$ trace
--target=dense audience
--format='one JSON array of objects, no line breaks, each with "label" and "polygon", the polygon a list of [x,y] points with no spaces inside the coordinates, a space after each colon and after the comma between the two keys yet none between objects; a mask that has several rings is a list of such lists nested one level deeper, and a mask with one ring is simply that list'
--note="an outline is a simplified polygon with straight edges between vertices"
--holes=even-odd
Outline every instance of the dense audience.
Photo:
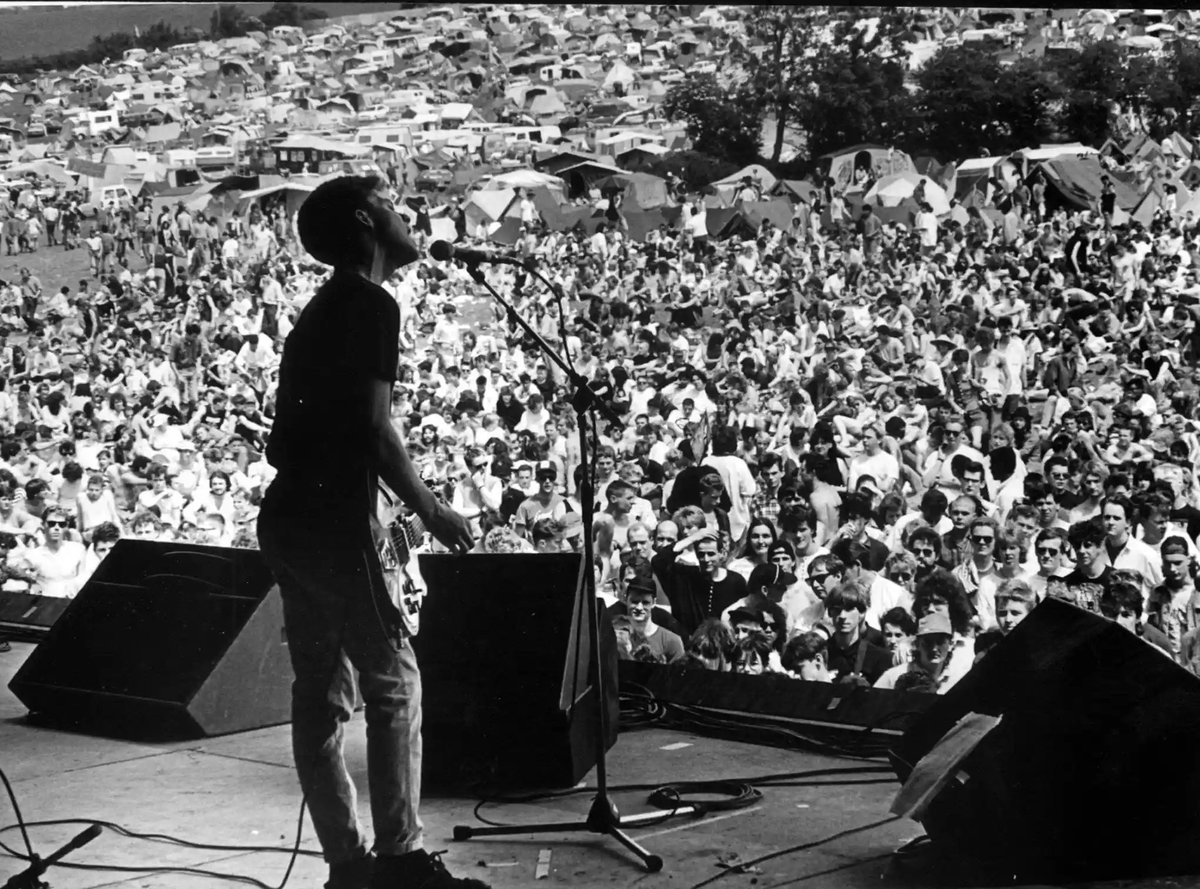
[{"label": "dense audience", "polygon": [[[599,428],[595,449],[597,583],[627,658],[942,693],[1046,597],[1061,598],[1108,617],[1190,669],[1200,672],[1195,562],[1200,516],[1197,360],[1200,355],[1200,227],[1167,205],[1149,224],[1115,224],[1101,201],[1092,213],[1057,208],[1037,180],[993,191],[1001,222],[974,211],[964,226],[921,208],[910,225],[881,222],[868,207],[851,219],[843,195],[826,182],[783,228],[764,220],[753,237],[710,238],[699,223],[702,197],[684,194],[680,220],[634,241],[616,204],[570,231],[550,231],[530,200],[517,248],[553,281],[555,294],[520,267],[488,268],[489,280],[604,394],[624,422]],[[92,268],[86,280],[45,283],[27,272],[0,285],[0,542],[7,552],[4,588],[71,597],[121,536],[253,547],[256,509],[273,471],[263,458],[282,341],[325,272],[299,252],[283,205],[254,206],[246,216],[221,221],[178,207],[109,206],[84,219],[79,206],[25,190],[0,197],[0,228],[11,251],[86,248]],[[580,440],[563,376],[458,267],[422,262],[400,271],[388,284],[401,308],[403,351],[392,412],[424,479],[475,526],[480,553],[581,549]],[[400,206],[427,247],[429,207]],[[456,220],[459,239],[474,239],[455,200],[431,210]]]}]

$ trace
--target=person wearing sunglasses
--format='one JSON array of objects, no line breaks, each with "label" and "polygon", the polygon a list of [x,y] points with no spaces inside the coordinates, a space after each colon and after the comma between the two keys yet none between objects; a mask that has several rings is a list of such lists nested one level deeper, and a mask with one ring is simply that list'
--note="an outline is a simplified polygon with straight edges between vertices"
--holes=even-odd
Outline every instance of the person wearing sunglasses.
[{"label": "person wearing sunglasses", "polygon": [[937,567],[943,551],[943,536],[935,529],[925,525],[919,525],[910,529],[903,540],[904,548],[913,555],[916,562],[916,570],[915,574],[918,581]]},{"label": "person wearing sunglasses", "polygon": [[86,552],[84,545],[71,537],[67,514],[57,508],[51,508],[44,514],[42,521],[44,542],[28,551],[25,556],[35,578],[34,590],[44,596],[73,598],[78,589]]},{"label": "person wearing sunglasses", "polygon": [[1046,597],[1047,588],[1052,579],[1067,574],[1068,570],[1064,564],[1068,548],[1068,533],[1062,529],[1056,527],[1040,530],[1035,540],[1034,551],[1038,566],[1037,573],[1026,578],[1039,600]]},{"label": "person wearing sunglasses", "polygon": [[918,565],[916,558],[912,553],[903,551],[894,551],[888,557],[883,568],[883,577],[911,593],[915,584]]},{"label": "person wearing sunglasses", "polygon": [[[963,455],[973,461],[984,464],[985,459],[982,453],[970,444],[967,438],[967,425],[961,416],[952,415],[946,419],[942,428],[941,446],[927,457],[923,466],[923,483],[928,487],[938,486],[949,498],[961,492],[961,485],[953,470],[953,461],[956,456]],[[930,432],[932,438],[935,427],[931,426]]]},{"label": "person wearing sunglasses", "polygon": [[999,531],[996,520],[986,517],[977,517],[971,521],[968,530],[968,539],[970,543],[971,558],[958,566],[953,572],[962,585],[978,618],[981,632],[996,627],[995,593],[1002,580],[996,569],[995,556],[996,541]]}]

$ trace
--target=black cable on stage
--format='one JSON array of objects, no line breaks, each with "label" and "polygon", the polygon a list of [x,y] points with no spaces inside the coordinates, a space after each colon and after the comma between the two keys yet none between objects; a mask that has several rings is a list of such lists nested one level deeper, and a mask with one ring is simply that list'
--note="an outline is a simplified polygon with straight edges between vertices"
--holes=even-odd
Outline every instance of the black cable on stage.
[{"label": "black cable on stage", "polygon": [[[691,889],[700,889],[732,874],[743,873],[746,868],[787,855],[817,847],[851,835],[867,831],[902,819],[902,815],[890,817],[838,832],[820,839],[799,844],[772,852],[747,861],[739,862],[737,866],[725,870],[692,886]],[[799,879],[807,879],[820,875],[814,874]],[[861,860],[853,863],[855,865],[863,863]]]},{"label": "black cable on stage", "polygon": [[770,885],[769,889],[777,889],[781,887],[788,886],[856,867],[866,864],[891,858],[895,853],[888,852],[851,861],[819,871],[806,874]]},{"label": "black cable on stage", "polygon": [[[201,843],[166,834],[137,832],[119,824],[100,819],[80,818],[56,819],[25,822],[27,827],[33,828],[40,827],[76,825],[98,825],[118,834],[129,838],[177,845],[189,848],[214,851],[269,853],[292,853],[292,848],[287,847],[229,844],[217,844]],[[317,851],[301,850],[298,855],[319,858],[323,855]],[[17,825],[0,826],[0,834],[16,829]]]},{"label": "black cable on stage", "polygon": [[26,827],[15,793],[9,780],[3,769],[0,769],[0,779],[3,783],[6,790],[17,821],[17,825],[21,831],[22,837],[28,853],[28,860],[32,860],[35,856]]},{"label": "black cable on stage", "polygon": [[[648,800],[650,804],[662,809],[675,809],[691,806],[696,808],[698,816],[714,811],[729,811],[748,807],[762,800],[762,792],[751,785],[733,781],[693,781],[662,785],[650,794]],[[703,794],[707,795],[724,794],[728,796],[727,800],[691,799],[685,798],[684,794]]]},{"label": "black cable on stage", "polygon": [[[745,777],[727,778],[713,781],[610,785],[609,790],[615,792],[651,791],[649,802],[657,807],[669,809],[662,819],[640,823],[639,827],[653,826],[670,818],[679,807],[696,806],[698,818],[711,811],[744,808],[762,799],[762,793],[754,785],[769,787],[803,787],[872,785],[894,783],[894,779],[804,781],[800,779],[831,777],[839,775],[865,775],[893,772],[888,766],[849,766],[806,770]],[[547,791],[517,796],[496,796],[479,799],[473,810],[474,817],[483,824],[496,827],[514,826],[492,820],[482,815],[481,811],[485,805],[509,805],[533,803],[595,792],[596,788],[587,785],[556,791]],[[684,793],[729,794],[730,800],[684,800],[680,794]]]}]

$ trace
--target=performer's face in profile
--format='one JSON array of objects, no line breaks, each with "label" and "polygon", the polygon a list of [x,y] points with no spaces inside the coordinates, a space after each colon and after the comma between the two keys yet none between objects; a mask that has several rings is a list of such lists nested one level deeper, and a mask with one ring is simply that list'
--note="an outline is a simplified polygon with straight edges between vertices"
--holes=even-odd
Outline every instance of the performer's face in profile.
[{"label": "performer's face in profile", "polygon": [[393,202],[385,189],[378,189],[370,196],[370,202],[373,208],[372,215],[375,224],[376,242],[385,255],[385,265],[391,269],[403,267],[415,261],[419,256],[419,251],[410,236],[406,222],[396,211]]}]

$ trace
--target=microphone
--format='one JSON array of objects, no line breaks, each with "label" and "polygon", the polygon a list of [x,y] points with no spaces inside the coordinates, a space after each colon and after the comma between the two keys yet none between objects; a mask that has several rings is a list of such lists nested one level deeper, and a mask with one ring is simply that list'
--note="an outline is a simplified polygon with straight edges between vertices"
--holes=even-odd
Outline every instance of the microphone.
[{"label": "microphone", "polygon": [[483,264],[507,264],[525,268],[525,262],[518,257],[485,249],[458,247],[448,241],[439,240],[432,243],[429,250],[429,255],[435,260],[442,262],[457,260],[469,266],[475,266]]}]

